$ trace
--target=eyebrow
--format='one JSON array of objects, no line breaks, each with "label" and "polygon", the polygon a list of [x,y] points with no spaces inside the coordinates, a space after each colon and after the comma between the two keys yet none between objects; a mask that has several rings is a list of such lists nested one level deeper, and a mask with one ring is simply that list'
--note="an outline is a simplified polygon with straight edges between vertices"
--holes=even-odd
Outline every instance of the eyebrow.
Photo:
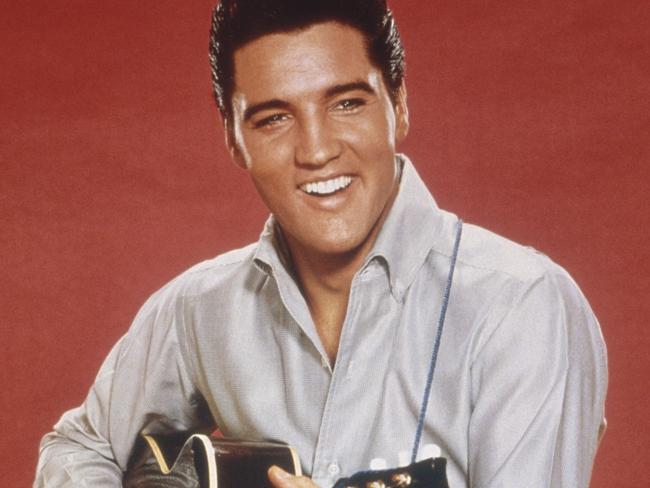
[{"label": "eyebrow", "polygon": [[371,95],[375,95],[376,93],[374,89],[365,81],[357,81],[348,83],[335,85],[326,90],[325,97],[328,98],[344,93],[351,91],[359,90],[367,93]]},{"label": "eyebrow", "polygon": [[[325,93],[325,98],[329,98],[348,92],[358,90],[365,92],[371,95],[375,95],[376,93],[374,89],[365,81],[357,81],[348,83],[335,85],[327,89]],[[270,100],[254,104],[245,109],[243,116],[243,120],[246,122],[250,120],[253,116],[262,111],[277,109],[286,110],[290,108],[290,104],[288,102],[278,99],[272,99]]]},{"label": "eyebrow", "polygon": [[281,109],[286,110],[291,106],[288,102],[277,99],[273,99],[255,104],[254,104],[246,108],[244,112],[243,117],[244,122],[248,121],[256,114],[262,111],[266,110],[277,109]]}]

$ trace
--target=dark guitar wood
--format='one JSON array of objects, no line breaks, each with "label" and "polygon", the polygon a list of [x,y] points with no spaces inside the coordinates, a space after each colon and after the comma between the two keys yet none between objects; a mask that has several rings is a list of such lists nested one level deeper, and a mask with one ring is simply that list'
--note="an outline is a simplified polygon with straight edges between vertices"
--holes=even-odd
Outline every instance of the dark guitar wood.
[{"label": "dark guitar wood", "polygon": [[266,472],[271,465],[277,465],[289,472],[297,475],[301,474],[300,464],[295,450],[286,444],[266,442],[240,441],[212,437],[200,434],[189,436],[179,435],[160,437],[144,435],[123,481],[125,488],[272,488]]},{"label": "dark guitar wood", "polygon": [[[199,434],[189,436],[181,434],[167,437],[142,436],[142,441],[137,447],[130,466],[124,478],[124,488],[272,488],[267,475],[268,467],[276,465],[293,474],[301,475],[300,464],[295,450],[288,445],[279,443],[242,441],[217,438]],[[446,460],[442,458],[430,458],[410,465],[393,469],[363,471],[337,481],[334,488],[449,488],[446,477]]]}]

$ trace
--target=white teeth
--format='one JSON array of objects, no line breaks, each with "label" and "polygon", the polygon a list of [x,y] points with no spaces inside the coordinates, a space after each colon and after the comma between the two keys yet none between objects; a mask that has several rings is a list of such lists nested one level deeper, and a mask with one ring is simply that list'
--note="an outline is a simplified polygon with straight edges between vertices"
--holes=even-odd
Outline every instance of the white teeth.
[{"label": "white teeth", "polygon": [[340,190],[350,185],[352,181],[352,177],[348,176],[341,176],[330,180],[308,183],[301,185],[301,190],[309,194],[328,195]]}]

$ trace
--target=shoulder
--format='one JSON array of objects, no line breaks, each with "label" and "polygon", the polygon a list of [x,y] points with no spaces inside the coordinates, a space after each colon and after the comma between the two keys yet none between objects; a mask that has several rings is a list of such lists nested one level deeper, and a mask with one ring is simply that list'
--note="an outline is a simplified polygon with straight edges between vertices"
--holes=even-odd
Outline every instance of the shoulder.
[{"label": "shoulder", "polygon": [[458,260],[461,265],[510,278],[513,282],[528,283],[538,280],[547,274],[566,273],[561,267],[551,261],[547,256],[530,246],[524,246],[476,225],[464,223],[462,240]]},{"label": "shoulder", "polygon": [[474,330],[475,356],[491,349],[504,353],[501,347],[517,345],[525,350],[531,360],[535,360],[537,350],[537,360],[555,355],[567,361],[584,353],[585,349],[599,357],[597,362],[604,363],[604,346],[599,325],[587,300],[576,283],[567,271],[544,254],[529,246],[521,245],[475,225],[465,224],[457,266],[458,286],[456,290],[463,299],[462,304],[474,303],[476,323],[481,323]]},{"label": "shoulder", "polygon": [[[579,289],[567,271],[543,253],[530,246],[520,244],[474,224],[463,223],[454,279],[454,293],[460,293],[464,302],[484,309],[485,305],[493,304],[497,306],[511,307],[518,298],[532,291],[538,294],[556,295],[565,296],[569,301],[586,302]],[[439,209],[439,230],[433,241],[429,264],[444,270],[452,253],[454,229],[458,220],[456,216]]]},{"label": "shoulder", "polygon": [[468,278],[472,287],[477,286],[482,290],[481,284],[498,293],[495,302],[510,308],[522,300],[538,297],[540,305],[556,309],[561,305],[571,308],[586,308],[591,312],[587,301],[571,276],[566,270],[543,253],[530,246],[520,244],[476,225],[464,224],[457,266],[461,274]]},{"label": "shoulder", "polygon": [[191,267],[170,281],[150,296],[141,309],[140,314],[151,312],[158,313],[162,310],[172,312],[179,307],[182,307],[184,302],[191,301],[201,297],[215,293],[223,295],[231,292],[244,285],[248,281],[262,278],[263,273],[254,265],[254,260],[257,243],[253,243],[241,248],[235,249],[199,263]]},{"label": "shoulder", "polygon": [[254,243],[241,248],[232,250],[197,264],[183,273],[173,281],[180,289],[184,295],[189,297],[201,295],[225,284],[230,284],[232,280],[243,279],[252,272],[260,273],[254,264],[255,254],[258,244]]}]

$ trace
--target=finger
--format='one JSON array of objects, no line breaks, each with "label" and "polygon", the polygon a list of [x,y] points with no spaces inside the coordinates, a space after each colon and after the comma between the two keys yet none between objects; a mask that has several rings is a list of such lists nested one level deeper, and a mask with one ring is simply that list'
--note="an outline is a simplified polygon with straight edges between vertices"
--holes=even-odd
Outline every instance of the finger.
[{"label": "finger", "polygon": [[318,488],[309,478],[302,476],[295,476],[285,471],[277,466],[272,466],[268,471],[269,479],[275,488]]},{"label": "finger", "polygon": [[273,485],[277,488],[290,488],[296,486],[292,480],[292,475],[277,466],[271,466],[268,471],[268,475],[269,479]]}]

